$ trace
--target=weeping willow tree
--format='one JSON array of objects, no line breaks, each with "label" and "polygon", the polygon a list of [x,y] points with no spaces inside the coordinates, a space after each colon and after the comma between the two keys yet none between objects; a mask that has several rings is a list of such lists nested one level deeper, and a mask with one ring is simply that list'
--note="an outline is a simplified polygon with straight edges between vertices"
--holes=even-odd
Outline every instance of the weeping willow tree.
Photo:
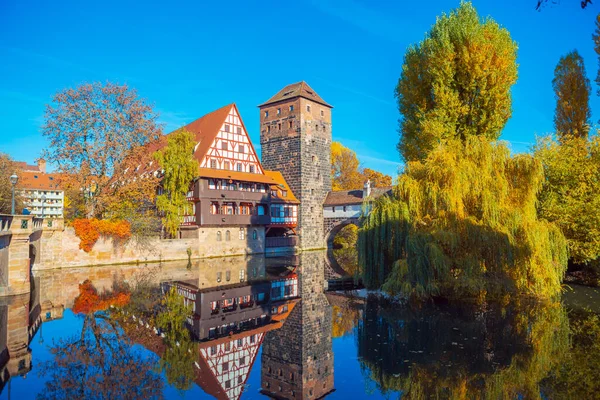
[{"label": "weeping willow tree", "polygon": [[369,205],[370,209],[359,232],[359,262],[365,285],[370,288],[381,288],[395,294],[420,297],[440,295],[451,298],[474,297],[515,293],[546,297],[558,294],[567,263],[566,239],[556,225],[537,218],[536,201],[544,176],[541,162],[528,155],[512,156],[504,143],[490,143],[485,138],[471,137],[462,142],[454,141],[438,146],[422,161],[409,162],[395,189],[392,197],[384,197]]}]

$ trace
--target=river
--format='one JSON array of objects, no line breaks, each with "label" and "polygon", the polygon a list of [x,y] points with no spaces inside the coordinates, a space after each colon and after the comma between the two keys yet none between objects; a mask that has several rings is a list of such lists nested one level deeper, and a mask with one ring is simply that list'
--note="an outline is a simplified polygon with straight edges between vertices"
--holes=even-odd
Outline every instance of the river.
[{"label": "river", "polygon": [[[306,399],[325,397],[333,399],[378,398],[569,398],[577,393],[579,398],[594,398],[600,385],[596,349],[570,332],[582,322],[594,324],[593,315],[600,312],[600,289],[577,286],[566,287],[562,300],[544,304],[509,300],[506,304],[468,305],[424,305],[417,309],[401,306],[378,297],[324,292],[324,254],[317,252],[277,259],[232,257],[179,263],[58,269],[34,273],[32,295],[14,297],[0,304],[0,399],[59,398],[191,398],[254,399],[271,397]],[[195,315],[187,321],[192,337],[191,346],[178,342],[170,348],[151,319],[129,307],[128,313],[118,313],[117,308],[96,306],[81,295],[86,280],[100,293],[116,293],[122,285],[137,287],[139,293],[126,301],[144,303],[153,295],[162,296],[174,285],[187,301]]]}]

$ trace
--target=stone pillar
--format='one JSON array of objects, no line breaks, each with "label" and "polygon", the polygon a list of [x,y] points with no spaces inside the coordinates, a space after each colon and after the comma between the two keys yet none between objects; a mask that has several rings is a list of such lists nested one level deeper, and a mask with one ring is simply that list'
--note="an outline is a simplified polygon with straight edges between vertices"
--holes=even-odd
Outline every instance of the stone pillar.
[{"label": "stone pillar", "polygon": [[16,295],[30,292],[30,254],[29,252],[30,236],[33,230],[33,215],[23,216],[15,215],[13,218],[10,230],[11,234],[9,249],[8,272],[7,287],[0,291],[0,295]]},{"label": "stone pillar", "polygon": [[41,237],[39,238],[40,242],[38,248],[41,250],[36,263],[33,267],[33,270],[37,270],[47,268],[55,268],[62,265],[62,257],[63,251],[62,242],[65,228],[64,225],[64,219],[60,218],[54,218],[43,220]]}]

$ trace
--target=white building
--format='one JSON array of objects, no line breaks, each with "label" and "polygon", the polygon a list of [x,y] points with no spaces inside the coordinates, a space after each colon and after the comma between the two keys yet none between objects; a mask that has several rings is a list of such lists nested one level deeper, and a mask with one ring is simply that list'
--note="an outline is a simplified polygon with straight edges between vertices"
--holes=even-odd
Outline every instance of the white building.
[{"label": "white building", "polygon": [[325,219],[342,219],[359,218],[362,216],[364,200],[368,198],[373,200],[385,194],[391,195],[392,186],[382,187],[371,187],[370,182],[366,182],[362,190],[357,190],[335,191],[329,192],[323,206],[323,215]]},{"label": "white building", "polygon": [[[64,191],[60,188],[59,181],[59,174],[46,173],[46,162],[42,159],[37,161],[37,166],[29,165],[23,162],[18,164],[23,170],[17,174],[19,178],[17,186],[24,198],[25,208],[31,214],[37,217],[54,218],[64,218]],[[15,210],[19,213],[23,210]]]}]

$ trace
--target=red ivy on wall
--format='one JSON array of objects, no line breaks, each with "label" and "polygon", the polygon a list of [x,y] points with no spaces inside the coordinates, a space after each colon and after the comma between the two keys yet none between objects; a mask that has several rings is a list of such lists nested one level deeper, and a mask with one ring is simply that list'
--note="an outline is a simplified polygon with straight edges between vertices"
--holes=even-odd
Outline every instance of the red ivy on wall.
[{"label": "red ivy on wall", "polygon": [[120,220],[100,220],[93,218],[95,219],[74,219],[73,224],[76,236],[80,238],[79,248],[86,252],[90,252],[100,236],[110,236],[119,240],[126,240],[131,237],[131,228],[129,222]]}]

